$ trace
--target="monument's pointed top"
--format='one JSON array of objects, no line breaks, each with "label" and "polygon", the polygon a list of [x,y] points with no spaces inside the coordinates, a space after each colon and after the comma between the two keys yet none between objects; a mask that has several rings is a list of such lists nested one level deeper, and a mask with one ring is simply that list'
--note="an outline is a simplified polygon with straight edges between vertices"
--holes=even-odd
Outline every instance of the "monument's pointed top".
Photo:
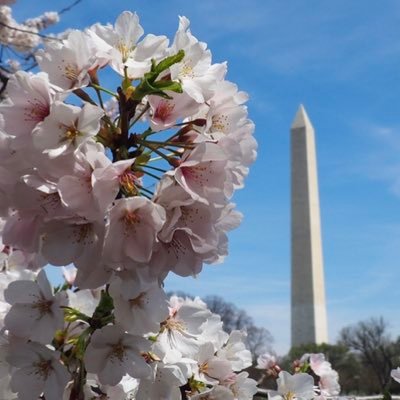
[{"label": "monument's pointed top", "polygon": [[312,125],[303,105],[301,103],[297,112],[291,127],[291,129],[294,129],[306,127],[312,127]]}]

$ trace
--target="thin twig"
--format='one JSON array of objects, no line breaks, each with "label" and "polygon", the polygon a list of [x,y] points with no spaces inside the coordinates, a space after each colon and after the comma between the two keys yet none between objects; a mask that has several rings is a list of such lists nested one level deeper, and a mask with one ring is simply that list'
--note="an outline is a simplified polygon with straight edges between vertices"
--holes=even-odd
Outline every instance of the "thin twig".
[{"label": "thin twig", "polygon": [[[38,36],[44,39],[62,41],[62,39],[42,34],[41,33],[25,29],[19,28],[12,26],[0,21],[0,25],[11,30],[17,31],[19,32],[26,33]],[[60,15],[64,13],[69,11],[79,3],[83,0],[77,0],[73,2],[73,3],[66,7],[60,10],[58,13]]]},{"label": "thin twig", "polygon": [[73,3],[66,7],[60,10],[58,13],[60,15],[64,13],[69,11],[79,3],[83,0],[77,0],[73,2]]},{"label": "thin twig", "polygon": [[142,172],[147,175],[155,179],[160,180],[162,179],[158,176],[149,172],[149,171],[142,170],[141,172]]},{"label": "thin twig", "polygon": [[62,41],[62,39],[57,38],[48,36],[40,33],[38,32],[28,30],[14,27],[9,25],[5,23],[0,21],[0,25],[9,29],[12,30],[16,31],[30,34],[38,36],[45,39],[52,40]]},{"label": "thin twig", "polygon": [[160,168],[152,166],[145,164],[138,164],[139,167],[144,167],[148,168],[161,172],[166,173],[167,171],[167,170]]},{"label": "thin twig", "polygon": [[136,118],[130,123],[129,128],[131,128],[144,114],[148,111],[150,107],[149,103],[146,104],[146,105]]}]

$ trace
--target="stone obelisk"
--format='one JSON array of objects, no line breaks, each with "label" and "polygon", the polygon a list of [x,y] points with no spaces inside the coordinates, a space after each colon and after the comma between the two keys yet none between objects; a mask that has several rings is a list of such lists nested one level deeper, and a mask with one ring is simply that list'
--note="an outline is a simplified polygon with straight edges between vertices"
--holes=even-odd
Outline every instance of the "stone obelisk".
[{"label": "stone obelisk", "polygon": [[292,346],[310,343],[324,343],[328,342],[322,247],[316,153],[314,130],[303,106],[301,104],[291,127],[291,266],[292,270],[291,293],[291,336]]}]

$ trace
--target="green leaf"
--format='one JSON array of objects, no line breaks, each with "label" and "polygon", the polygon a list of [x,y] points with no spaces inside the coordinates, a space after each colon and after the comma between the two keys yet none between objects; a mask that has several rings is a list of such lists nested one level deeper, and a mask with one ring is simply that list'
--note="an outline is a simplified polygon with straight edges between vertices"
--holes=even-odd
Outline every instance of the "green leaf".
[{"label": "green leaf", "polygon": [[138,86],[137,86],[135,91],[132,96],[133,101],[134,100],[141,101],[144,96],[151,94],[162,94],[162,91],[152,86],[151,82],[146,78],[147,73]]},{"label": "green leaf", "polygon": [[171,81],[156,81],[153,86],[158,89],[172,91],[178,93],[183,93],[182,86],[179,82]]},{"label": "green leaf", "polygon": [[183,92],[181,84],[178,82],[168,80],[168,81],[161,80],[153,83],[149,82],[145,77],[137,87],[132,97],[135,100],[140,101],[144,96],[149,95],[156,95],[167,99],[171,99],[171,96],[164,92],[167,90],[172,91],[177,93],[181,93]]},{"label": "green leaf", "polygon": [[140,165],[146,165],[150,159],[151,158],[151,154],[147,152],[145,152],[135,158],[135,164]]},{"label": "green leaf", "polygon": [[392,397],[389,391],[387,389],[385,390],[384,391],[382,400],[392,400]]},{"label": "green leaf", "polygon": [[88,338],[91,332],[90,329],[86,329],[78,338],[74,347],[74,349],[75,355],[77,359],[82,360],[84,356],[85,352],[88,342]]},{"label": "green leaf", "polygon": [[140,101],[147,95],[157,95],[171,100],[171,98],[165,91],[167,90],[182,94],[182,85],[178,82],[167,80],[162,80],[156,81],[156,80],[160,74],[171,66],[179,62],[184,58],[185,54],[183,50],[181,50],[176,54],[166,58],[156,65],[152,60],[152,67],[150,72],[146,73],[139,84],[136,88],[131,97],[133,100]]},{"label": "green leaf", "polygon": [[90,317],[71,307],[63,307],[64,311],[64,317],[65,321],[70,322],[74,322],[78,320],[81,320],[89,323]]},{"label": "green leaf", "polygon": [[179,50],[177,54],[168,57],[163,60],[154,67],[154,71],[151,71],[158,75],[173,65],[182,61],[185,55],[185,54],[184,50]]},{"label": "green leaf", "polygon": [[306,362],[300,367],[299,371],[303,373],[307,373],[310,367],[310,364]]},{"label": "green leaf", "polygon": [[101,293],[101,298],[99,303],[95,310],[93,315],[93,319],[100,319],[107,316],[112,312],[114,308],[113,301],[112,297],[105,291],[103,290]]}]

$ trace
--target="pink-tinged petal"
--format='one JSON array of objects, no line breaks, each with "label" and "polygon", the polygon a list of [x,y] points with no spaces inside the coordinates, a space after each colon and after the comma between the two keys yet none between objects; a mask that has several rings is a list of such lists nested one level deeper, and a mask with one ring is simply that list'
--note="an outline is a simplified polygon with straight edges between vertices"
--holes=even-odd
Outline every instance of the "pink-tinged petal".
[{"label": "pink-tinged petal", "polygon": [[98,205],[100,210],[105,212],[109,208],[116,197],[119,191],[119,182],[118,175],[112,165],[107,167],[94,170],[91,178],[93,189],[93,195]]},{"label": "pink-tinged petal", "polygon": [[138,223],[136,227],[131,227],[125,242],[124,252],[127,256],[136,261],[144,263],[150,260],[152,253],[153,249],[154,239],[149,241],[149,238],[154,237],[154,228],[146,224]]},{"label": "pink-tinged petal", "polygon": [[40,298],[41,292],[40,294],[40,289],[37,283],[33,281],[22,280],[18,281],[14,281],[10,283],[4,292],[4,297],[7,302],[12,305],[16,303],[30,303],[36,299]]},{"label": "pink-tinged petal", "polygon": [[123,362],[116,357],[112,357],[107,359],[103,369],[97,373],[98,376],[101,383],[113,386],[117,385],[125,374],[126,373]]},{"label": "pink-tinged petal", "polygon": [[144,31],[139,22],[139,18],[136,13],[132,13],[128,11],[124,11],[119,15],[117,19],[114,27],[115,31],[120,37],[122,42],[131,48],[136,44],[139,38],[143,35]]},{"label": "pink-tinged petal", "polygon": [[28,366],[20,369],[13,373],[10,383],[11,390],[18,393],[18,400],[36,400],[40,396],[43,391],[45,384],[44,377],[36,373],[36,368],[32,366]]},{"label": "pink-tinged petal", "polygon": [[59,363],[53,362],[52,371],[45,383],[44,391],[46,400],[60,400],[62,397],[65,388],[68,382],[71,378],[71,376],[65,367]]},{"label": "pink-tinged petal", "polygon": [[46,194],[50,194],[55,192],[56,190],[56,185],[48,181],[37,175],[24,175],[23,177],[22,175],[22,180],[26,185],[39,191]]},{"label": "pink-tinged petal", "polygon": [[161,250],[156,254],[152,260],[152,266],[154,262],[155,267],[173,271],[180,276],[194,276],[201,272],[203,260],[201,255],[194,252],[188,235],[182,231],[176,231],[171,241],[162,245]]},{"label": "pink-tinged petal", "polygon": [[142,197],[135,197],[117,200],[110,212],[110,226],[106,240],[104,253],[107,259],[116,262],[122,262],[126,256],[137,262],[145,262],[149,260],[156,240],[156,236],[165,221],[165,210],[160,206],[155,204],[149,200]]},{"label": "pink-tinged petal", "polygon": [[77,128],[82,133],[92,136],[96,135],[98,133],[100,126],[100,119],[104,116],[104,111],[99,107],[86,103],[83,107],[79,117]]},{"label": "pink-tinged petal", "polygon": [[46,344],[51,342],[53,338],[55,333],[57,329],[62,329],[64,325],[62,320],[56,319],[50,314],[40,315],[40,318],[33,323],[30,328],[28,334],[23,336],[31,338],[30,340],[40,343]]},{"label": "pink-tinged petal", "polygon": [[40,289],[41,293],[45,299],[52,300],[53,298],[53,291],[51,286],[47,278],[47,276],[44,270],[41,270],[38,275],[37,278],[37,283]]},{"label": "pink-tinged petal", "polygon": [[110,343],[117,343],[121,339],[125,332],[119,327],[114,325],[114,326],[109,325],[104,327],[100,330],[96,330],[92,337],[91,342],[92,346],[96,348],[100,348]]},{"label": "pink-tinged petal", "polygon": [[4,102],[0,105],[0,112],[3,116],[7,133],[19,137],[29,136],[36,125],[45,119],[48,115],[50,111],[50,104],[53,98],[48,79],[46,74],[40,73],[35,76],[24,71],[19,71],[10,77],[7,87],[7,93],[11,101],[11,105]]},{"label": "pink-tinged petal", "polygon": [[112,269],[107,267],[101,260],[97,259],[94,262],[92,258],[83,257],[74,262],[78,269],[76,278],[73,284],[81,289],[95,289],[109,283],[113,273]]},{"label": "pink-tinged petal", "polygon": [[[13,305],[7,314],[4,319],[4,326],[14,335],[20,337],[28,338],[32,332],[32,328],[35,324],[42,317],[38,309],[33,308],[31,304],[20,304],[18,303]],[[50,338],[51,339],[52,335],[50,331]]]},{"label": "pink-tinged petal", "polygon": [[67,221],[55,221],[46,225],[46,233],[42,240],[42,254],[49,262],[55,265],[63,266],[75,261],[85,252],[89,252],[96,244],[99,238],[93,223],[67,223]]},{"label": "pink-tinged petal", "polygon": [[151,116],[150,120],[153,131],[157,131],[172,126],[179,120],[189,117],[196,113],[199,109],[200,105],[185,93],[180,93],[168,92],[168,95],[173,99],[165,99],[158,96],[149,96],[149,102],[151,110]]},{"label": "pink-tinged petal", "polygon": [[44,221],[37,214],[29,213],[21,214],[17,213],[9,217],[3,230],[3,235],[2,239],[4,243],[31,253],[37,252],[39,245],[39,230]]},{"label": "pink-tinged petal", "polygon": [[82,213],[88,210],[88,212],[93,205],[92,202],[93,199],[92,194],[92,188],[90,178],[88,179],[83,177],[71,176],[62,176],[57,185],[57,186],[60,197],[64,205],[72,210]]},{"label": "pink-tinged petal", "polygon": [[31,351],[27,351],[27,344],[20,345],[20,342],[11,344],[6,358],[7,362],[13,366],[18,368],[25,367],[32,365],[40,360],[40,355],[35,352]]},{"label": "pink-tinged petal", "polygon": [[50,158],[55,158],[63,154],[67,154],[75,151],[79,148],[86,142],[90,141],[98,133],[100,126],[100,119],[104,113],[100,108],[87,103],[82,108],[67,104],[60,101],[55,101],[48,117],[40,125],[36,127],[33,133],[33,142],[35,147],[40,150],[49,155]]},{"label": "pink-tinged petal", "polygon": [[96,348],[92,347],[94,346],[89,345],[85,353],[84,359],[85,365],[87,371],[93,373],[97,373],[105,368],[110,350],[109,348],[101,348],[103,349]]},{"label": "pink-tinged petal", "polygon": [[137,45],[135,51],[135,59],[140,60],[148,60],[155,57],[156,53],[158,55],[162,54],[168,45],[168,38],[165,36],[158,36],[151,34],[147,34]]},{"label": "pink-tinged petal", "polygon": [[88,71],[97,64],[96,54],[97,50],[95,44],[89,35],[85,32],[72,30],[66,39],[59,45],[52,45],[51,43],[47,46],[46,51],[40,49],[36,54],[36,58],[42,70],[48,73],[51,82],[58,90],[67,91],[86,86],[89,82],[89,78]]},{"label": "pink-tinged petal", "polygon": [[125,362],[125,367],[126,373],[127,373],[131,376],[138,379],[144,379],[149,378],[150,374],[151,374],[152,370],[149,364],[147,364],[143,358],[139,355],[135,355],[130,357],[129,362]]},{"label": "pink-tinged petal", "polygon": [[211,377],[215,378],[221,381],[233,372],[232,371],[231,363],[227,360],[220,359],[216,357],[212,357],[209,361],[208,364],[208,368],[206,373]]}]

